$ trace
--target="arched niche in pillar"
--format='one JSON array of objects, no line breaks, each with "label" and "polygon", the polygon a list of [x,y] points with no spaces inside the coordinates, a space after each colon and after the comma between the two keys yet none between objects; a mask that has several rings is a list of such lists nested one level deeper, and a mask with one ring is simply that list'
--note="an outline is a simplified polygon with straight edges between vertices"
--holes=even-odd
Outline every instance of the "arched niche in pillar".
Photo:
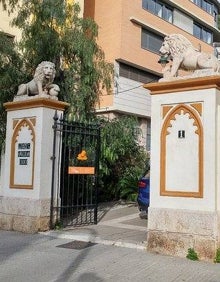
[{"label": "arched niche in pillar", "polygon": [[14,120],[13,125],[14,130],[11,143],[11,153],[10,176],[10,188],[27,189],[33,189],[34,174],[35,140],[35,132],[34,128],[36,120],[35,118],[24,118],[20,120]]},{"label": "arched niche in pillar", "polygon": [[203,197],[203,134],[203,127],[201,118],[202,112],[202,103],[197,103],[193,104],[180,104],[176,105],[162,106],[163,120],[161,133],[160,172],[160,196],[185,197]]}]

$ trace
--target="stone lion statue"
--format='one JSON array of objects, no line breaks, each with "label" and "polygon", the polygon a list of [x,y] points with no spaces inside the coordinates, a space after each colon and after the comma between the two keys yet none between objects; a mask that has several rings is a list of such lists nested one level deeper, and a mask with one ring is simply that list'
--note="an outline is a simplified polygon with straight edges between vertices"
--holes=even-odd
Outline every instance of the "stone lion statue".
[{"label": "stone lion statue", "polygon": [[165,37],[162,45],[159,51],[161,55],[166,58],[169,58],[172,62],[171,66],[164,71],[164,77],[168,80],[176,77],[179,69],[190,71],[196,71],[198,77],[199,75],[199,70],[210,70],[210,72],[215,73],[220,71],[220,63],[214,55],[202,52],[193,47],[190,41],[181,34],[172,34]]},{"label": "stone lion statue", "polygon": [[41,97],[48,97],[48,95],[55,97],[57,96],[60,90],[59,86],[53,83],[55,76],[56,71],[55,70],[55,64],[51,62],[47,61],[43,61],[37,66],[33,79],[29,82],[25,84],[21,84],[18,88],[17,96],[24,95],[33,96],[38,95]]}]

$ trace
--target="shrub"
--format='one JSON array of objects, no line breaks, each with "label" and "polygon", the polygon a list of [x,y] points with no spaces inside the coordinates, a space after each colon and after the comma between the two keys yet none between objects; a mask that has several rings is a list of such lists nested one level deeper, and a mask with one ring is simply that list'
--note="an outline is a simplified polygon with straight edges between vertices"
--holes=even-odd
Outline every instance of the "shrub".
[{"label": "shrub", "polygon": [[140,146],[137,141],[139,136],[137,131],[138,125],[136,118],[127,116],[123,116],[112,120],[102,120],[101,141],[100,171],[100,192],[101,200],[117,200],[121,199],[130,200],[135,199],[137,194],[137,183],[138,179],[146,168],[147,158],[147,154],[143,147]]},{"label": "shrub", "polygon": [[214,262],[216,263],[220,263],[220,249],[219,247],[216,251],[216,254]]},{"label": "shrub", "polygon": [[186,257],[187,258],[191,260],[197,261],[198,260],[199,260],[198,256],[194,249],[193,248],[189,248],[188,251],[188,253]]}]

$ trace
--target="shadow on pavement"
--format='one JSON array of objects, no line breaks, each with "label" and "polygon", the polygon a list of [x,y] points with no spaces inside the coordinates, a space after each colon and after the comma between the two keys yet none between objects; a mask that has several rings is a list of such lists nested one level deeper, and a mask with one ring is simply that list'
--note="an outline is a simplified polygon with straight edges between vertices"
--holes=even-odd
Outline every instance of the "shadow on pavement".
[{"label": "shadow on pavement", "polygon": [[[88,247],[81,251],[77,257],[69,264],[59,276],[54,282],[60,282],[69,281],[69,280],[75,271],[76,272],[82,261],[84,261],[88,254],[90,250],[90,247]],[[85,273],[80,276],[84,278],[80,280],[77,281],[84,281],[82,282],[91,281],[102,281],[101,279],[96,276],[96,274],[92,273]],[[95,236],[96,231],[94,230],[92,230],[92,235]],[[85,279],[89,278],[88,279],[88,280]]]}]

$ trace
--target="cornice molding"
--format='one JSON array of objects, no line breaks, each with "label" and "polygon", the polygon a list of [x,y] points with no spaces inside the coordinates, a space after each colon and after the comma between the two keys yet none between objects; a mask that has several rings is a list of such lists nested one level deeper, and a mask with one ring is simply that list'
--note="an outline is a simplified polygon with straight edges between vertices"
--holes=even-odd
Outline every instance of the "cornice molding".
[{"label": "cornice molding", "polygon": [[143,87],[149,90],[151,95],[164,94],[177,92],[195,90],[206,89],[215,88],[220,89],[220,75],[215,75],[217,76],[209,76],[197,78],[184,79],[180,79],[172,81],[154,83],[144,84]]},{"label": "cornice molding", "polygon": [[69,104],[65,102],[55,100],[44,98],[32,98],[34,99],[30,99],[19,101],[10,102],[4,103],[4,108],[5,106],[6,111],[11,111],[23,109],[37,108],[42,107],[47,108],[51,108],[57,110],[66,110],[64,109],[68,108]]}]

